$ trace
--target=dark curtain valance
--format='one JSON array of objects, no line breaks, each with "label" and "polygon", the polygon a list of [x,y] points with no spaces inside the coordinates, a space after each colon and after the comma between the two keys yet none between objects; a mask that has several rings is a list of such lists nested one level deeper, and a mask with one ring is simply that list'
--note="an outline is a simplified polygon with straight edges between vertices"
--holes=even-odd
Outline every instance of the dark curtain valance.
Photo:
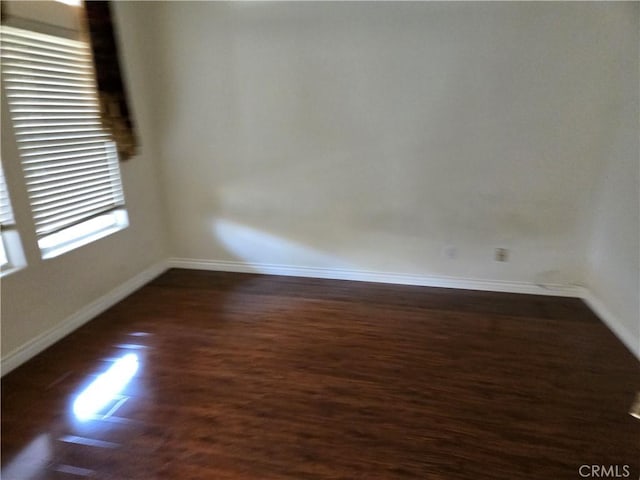
[{"label": "dark curtain valance", "polygon": [[84,2],[87,21],[87,30],[94,57],[97,84],[101,110],[102,121],[105,128],[111,135],[116,144],[120,159],[124,161],[137,153],[137,142],[134,125],[128,106],[127,96],[122,77],[110,5],[109,1],[96,0]]}]

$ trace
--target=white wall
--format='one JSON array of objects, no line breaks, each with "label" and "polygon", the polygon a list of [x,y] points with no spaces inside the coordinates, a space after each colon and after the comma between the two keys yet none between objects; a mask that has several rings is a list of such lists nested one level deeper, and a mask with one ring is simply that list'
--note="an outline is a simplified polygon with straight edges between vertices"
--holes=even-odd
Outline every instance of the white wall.
[{"label": "white wall", "polygon": [[588,286],[593,295],[591,301],[596,309],[635,354],[640,358],[640,138],[640,86],[638,77],[640,56],[640,4],[634,3],[627,6],[628,15],[617,19],[622,31],[627,32],[627,40],[618,46],[629,60],[629,64],[618,69],[622,80],[620,86],[621,100],[612,111],[609,142],[603,156],[606,166],[598,186],[596,207],[594,211],[593,233],[589,251],[589,267]]},{"label": "white wall", "polygon": [[[638,313],[638,3],[430,3],[318,3],[116,2],[126,71],[142,144],[142,155],[121,165],[131,224],[128,229],[60,257],[41,262],[29,226],[21,231],[30,266],[2,280],[2,360],[62,325],[78,311],[170,255],[210,265],[286,265],[317,272],[362,271],[494,281],[572,285],[588,281],[594,299],[629,344],[640,343]],[[29,225],[26,195],[20,186],[17,153],[8,122],[3,121],[3,157],[14,192],[16,215]],[[511,249],[510,262],[497,263],[492,259],[495,246]],[[165,223],[170,232],[170,245],[164,245]],[[446,247],[456,248],[450,259]]]},{"label": "white wall", "polygon": [[125,46],[123,50],[124,69],[129,82],[132,105],[141,140],[141,155],[121,164],[123,183],[129,216],[130,226],[124,230],[73,251],[49,260],[41,261],[29,215],[27,196],[22,184],[17,150],[5,102],[2,109],[2,156],[14,202],[14,208],[28,262],[27,267],[2,278],[2,345],[3,373],[34,353],[33,349],[43,346],[60,331],[65,331],[76,314],[124,283],[146,271],[168,256],[165,238],[156,167],[157,155],[150,140],[150,116],[146,85],[151,81],[146,72],[147,57],[143,50],[144,39],[139,38],[137,26],[118,8],[116,12]]},{"label": "white wall", "polygon": [[[611,141],[615,106],[620,102],[621,70],[629,68],[628,50],[618,48],[629,39],[629,25],[619,25],[617,20],[631,11],[628,5],[597,3],[430,3],[379,2],[263,3],[167,2],[149,9],[147,28],[154,30],[155,58],[156,137],[160,147],[174,256],[186,259],[374,271],[517,282],[574,285],[583,282],[594,187]],[[495,246],[512,250],[509,263],[496,263],[493,258]],[[453,260],[442,252],[449,245],[458,250]]]}]

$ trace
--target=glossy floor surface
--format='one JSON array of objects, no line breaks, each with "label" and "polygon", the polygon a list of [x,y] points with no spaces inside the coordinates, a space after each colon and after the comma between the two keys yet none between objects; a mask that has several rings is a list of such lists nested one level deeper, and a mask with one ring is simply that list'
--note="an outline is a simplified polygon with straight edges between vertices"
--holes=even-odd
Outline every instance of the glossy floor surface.
[{"label": "glossy floor surface", "polygon": [[537,479],[552,480],[584,478],[585,466],[616,466],[618,473],[638,479],[640,459],[640,422],[627,413],[640,383],[640,365],[580,301],[573,299],[240,274],[171,270],[3,379],[2,386],[2,480],[99,478],[103,479]]}]

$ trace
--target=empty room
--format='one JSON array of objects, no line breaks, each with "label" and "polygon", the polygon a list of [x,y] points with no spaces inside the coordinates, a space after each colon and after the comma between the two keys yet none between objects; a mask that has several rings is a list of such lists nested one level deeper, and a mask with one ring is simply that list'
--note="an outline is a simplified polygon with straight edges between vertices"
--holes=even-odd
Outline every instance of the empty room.
[{"label": "empty room", "polygon": [[549,480],[640,477],[640,2],[160,1],[1,0],[2,145],[0,185],[1,339],[1,476],[3,480],[84,479],[324,479]]}]

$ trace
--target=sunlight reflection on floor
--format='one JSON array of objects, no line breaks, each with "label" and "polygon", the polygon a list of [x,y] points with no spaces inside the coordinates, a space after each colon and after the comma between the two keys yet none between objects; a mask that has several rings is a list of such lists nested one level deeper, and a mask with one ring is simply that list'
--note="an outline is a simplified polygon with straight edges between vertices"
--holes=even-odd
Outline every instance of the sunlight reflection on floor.
[{"label": "sunlight reflection on floor", "polygon": [[75,417],[82,422],[92,418],[120,394],[131,380],[139,368],[138,354],[128,353],[119,358],[110,366],[108,370],[101,374],[87,387],[77,396],[73,404],[73,412]]}]

